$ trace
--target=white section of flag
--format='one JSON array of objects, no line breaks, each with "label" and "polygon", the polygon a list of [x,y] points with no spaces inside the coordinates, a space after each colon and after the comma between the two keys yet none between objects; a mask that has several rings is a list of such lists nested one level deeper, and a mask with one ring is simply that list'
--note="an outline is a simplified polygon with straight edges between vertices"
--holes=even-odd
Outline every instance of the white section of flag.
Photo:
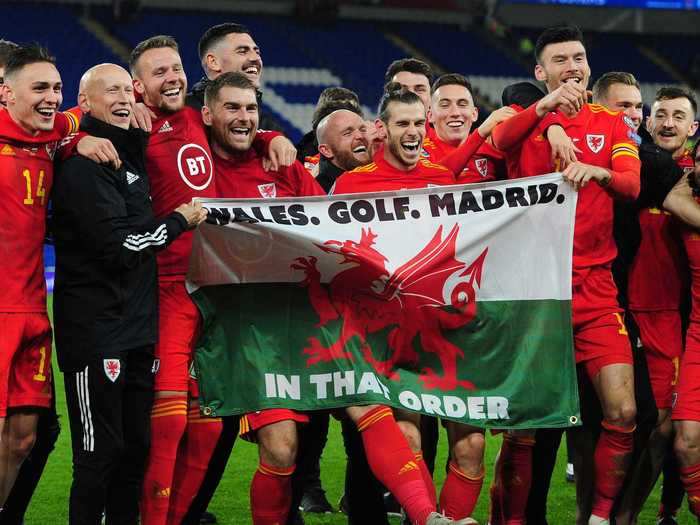
[{"label": "white section of flag", "polygon": [[[443,238],[458,223],[457,260],[469,265],[488,247],[477,300],[531,300],[550,299],[567,300],[571,298],[571,273],[574,219],[577,195],[558,173],[545,176],[514,180],[396,192],[314,198],[237,200],[229,199],[202,200],[204,207],[244,209],[251,217],[253,207],[259,207],[264,217],[270,218],[270,206],[303,205],[307,217],[318,217],[321,224],[301,226],[277,224],[273,222],[237,223],[221,226],[202,224],[196,233],[188,278],[190,291],[205,285],[264,282],[300,282],[304,276],[302,272],[291,268],[292,262],[299,257],[316,256],[322,282],[327,282],[339,271],[349,266],[339,264],[341,257],[326,253],[317,246],[330,240],[359,242],[363,228],[370,228],[376,236],[374,248],[387,258],[386,267],[390,274],[417,254],[429,243],[439,226],[443,226]],[[555,199],[545,204],[511,207],[506,204],[497,209],[450,216],[432,217],[429,204],[430,195],[452,193],[458,202],[464,192],[470,192],[479,200],[485,191],[496,190],[504,194],[510,188],[521,188],[528,196],[528,187],[553,183],[561,203]],[[390,211],[395,197],[409,197],[410,209],[420,211],[420,219],[408,217],[404,220],[361,222],[354,220],[347,224],[339,224],[330,220],[328,210],[339,201],[346,203],[348,208],[361,199],[375,205],[381,200]]]}]

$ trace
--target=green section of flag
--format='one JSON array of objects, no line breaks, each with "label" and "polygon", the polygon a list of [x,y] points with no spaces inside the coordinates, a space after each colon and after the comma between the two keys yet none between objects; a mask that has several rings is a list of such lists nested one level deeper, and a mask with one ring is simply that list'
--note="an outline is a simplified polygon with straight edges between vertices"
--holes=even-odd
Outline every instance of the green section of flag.
[{"label": "green section of flag", "polygon": [[[442,328],[424,349],[422,334],[410,340],[409,349],[399,357],[399,369],[387,377],[379,373],[364,357],[379,362],[387,361],[393,355],[387,342],[402,337],[396,326],[388,326],[367,336],[367,345],[361,345],[358,337],[351,338],[345,348],[350,357],[309,364],[313,351],[329,347],[340,337],[344,319],[337,319],[318,328],[318,316],[310,304],[307,290],[294,284],[248,284],[202,287],[192,295],[203,316],[203,331],[195,356],[201,400],[205,413],[219,416],[240,414],[261,409],[285,407],[303,411],[336,408],[358,404],[379,403],[418,410],[478,426],[496,428],[568,427],[579,420],[579,412],[571,331],[570,301],[547,300],[477,302],[477,315],[469,324],[457,329]],[[452,366],[456,366],[456,375],[448,372]]]}]

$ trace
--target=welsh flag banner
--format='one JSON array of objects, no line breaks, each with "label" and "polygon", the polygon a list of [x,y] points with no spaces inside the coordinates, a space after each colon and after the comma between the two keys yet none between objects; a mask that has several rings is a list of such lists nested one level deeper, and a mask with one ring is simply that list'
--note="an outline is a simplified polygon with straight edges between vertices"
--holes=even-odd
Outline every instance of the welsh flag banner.
[{"label": "welsh flag banner", "polygon": [[[563,427],[578,424],[579,411],[571,327],[571,263],[576,195],[557,173],[536,178],[408,191],[326,197],[240,200],[221,199],[203,200],[210,217],[196,232],[187,285],[203,316],[203,332],[194,357],[203,410],[206,415],[221,416],[282,407],[306,411],[374,403],[387,404],[482,427],[501,428]],[[260,194],[274,196],[274,185],[265,185]]]}]

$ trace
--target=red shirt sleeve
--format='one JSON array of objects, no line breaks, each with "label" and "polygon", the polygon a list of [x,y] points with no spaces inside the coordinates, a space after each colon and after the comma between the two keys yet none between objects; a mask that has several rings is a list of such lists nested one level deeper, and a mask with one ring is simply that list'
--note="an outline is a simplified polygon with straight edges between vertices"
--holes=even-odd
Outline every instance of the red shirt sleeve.
[{"label": "red shirt sleeve", "polygon": [[494,146],[501,151],[508,151],[518,146],[529,134],[541,120],[536,111],[536,104],[532,104],[528,108],[514,116],[499,124],[495,127],[491,135]]},{"label": "red shirt sleeve", "polygon": [[466,167],[473,156],[483,144],[485,140],[476,130],[458,147],[451,153],[442,159],[440,163],[451,171],[455,176],[459,176]]},{"label": "red shirt sleeve", "polygon": [[623,121],[623,115],[619,114],[615,121],[612,132],[612,144],[611,160],[612,168],[610,172],[612,177],[605,189],[615,198],[632,200],[636,199],[640,191],[640,171],[641,165],[637,145],[629,135],[630,127]]},{"label": "red shirt sleeve", "polygon": [[59,125],[59,116],[61,121],[60,129],[63,139],[60,144],[56,154],[58,160],[63,161],[77,153],[77,144],[88,134],[84,132],[79,132],[79,123],[82,116],[82,112],[78,106],[76,106],[56,115],[56,124]]},{"label": "red shirt sleeve", "polygon": [[254,139],[252,146],[258,154],[263,157],[269,157],[269,145],[273,139],[279,136],[283,136],[281,132],[262,130],[258,130]]}]

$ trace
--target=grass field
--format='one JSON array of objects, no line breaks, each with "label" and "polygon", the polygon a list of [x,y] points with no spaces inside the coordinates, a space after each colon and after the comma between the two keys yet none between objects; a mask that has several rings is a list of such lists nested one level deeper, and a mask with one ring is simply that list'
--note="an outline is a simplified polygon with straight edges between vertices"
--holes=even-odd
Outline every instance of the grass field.
[{"label": "grass field", "polygon": [[[55,449],[50,458],[42,479],[26,516],[26,525],[50,525],[67,523],[68,497],[71,479],[70,429],[67,420],[63,382],[57,371],[56,389],[58,410],[62,424],[62,431]],[[220,525],[243,525],[251,523],[248,501],[248,487],[257,464],[257,450],[253,444],[237,440],[225,476],[209,509],[217,515]],[[338,422],[332,420],[328,445],[322,459],[322,480],[330,501],[335,507],[342,493],[345,468],[345,456]],[[565,460],[565,447],[560,447],[558,464],[552,482],[548,504],[550,525],[569,525],[574,523],[575,496],[573,485],[565,482],[564,476]],[[487,475],[482,493],[474,517],[483,525],[487,515],[488,492],[494,459],[500,445],[500,438],[488,438],[486,455]],[[656,524],[655,515],[659,502],[659,489],[658,485],[646,505],[639,521],[640,525]],[[338,513],[328,515],[305,515],[307,525],[323,524],[346,524],[345,515]],[[436,465],[445,465],[446,436],[442,433]],[[690,524],[694,521],[685,507],[679,515],[679,524]],[[438,489],[443,484],[444,472],[438,467],[436,481]]]}]

